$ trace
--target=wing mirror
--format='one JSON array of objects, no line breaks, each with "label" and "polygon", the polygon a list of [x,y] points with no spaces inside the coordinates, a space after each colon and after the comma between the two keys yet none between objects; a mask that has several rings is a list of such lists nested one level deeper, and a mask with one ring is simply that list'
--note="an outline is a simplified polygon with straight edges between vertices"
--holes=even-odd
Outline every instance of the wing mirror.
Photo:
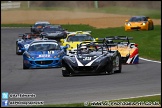
[{"label": "wing mirror", "polygon": [[138,47],[138,44],[135,44],[135,47]]}]

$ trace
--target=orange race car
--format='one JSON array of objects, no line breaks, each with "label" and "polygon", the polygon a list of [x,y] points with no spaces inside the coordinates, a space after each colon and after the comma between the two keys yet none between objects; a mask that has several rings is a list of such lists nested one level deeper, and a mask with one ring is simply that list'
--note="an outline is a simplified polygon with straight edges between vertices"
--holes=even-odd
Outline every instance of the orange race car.
[{"label": "orange race car", "polygon": [[153,30],[154,29],[154,25],[152,19],[148,18],[150,17],[142,16],[134,16],[132,17],[128,20],[126,20],[125,25],[125,31],[138,30]]},{"label": "orange race car", "polygon": [[117,44],[117,48],[116,46],[114,47],[109,48],[111,49],[111,51],[119,50],[118,51],[120,52],[122,59],[122,63],[125,64],[138,64],[139,62],[139,51],[137,46],[139,46],[135,43],[133,43],[129,41],[133,39],[133,37],[123,36],[108,36],[105,38],[99,38],[95,40],[100,41],[104,41],[105,45],[108,44],[115,43]]}]

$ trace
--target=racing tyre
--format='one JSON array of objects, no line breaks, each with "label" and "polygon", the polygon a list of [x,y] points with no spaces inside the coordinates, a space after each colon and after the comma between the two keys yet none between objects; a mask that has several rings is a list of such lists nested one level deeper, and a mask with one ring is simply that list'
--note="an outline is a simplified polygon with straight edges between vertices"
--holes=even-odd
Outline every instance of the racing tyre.
[{"label": "racing tyre", "polygon": [[22,53],[18,52],[19,49],[16,41],[16,54],[19,55]]},{"label": "racing tyre", "polygon": [[30,69],[24,65],[24,59],[23,61],[23,69]]},{"label": "racing tyre", "polygon": [[110,75],[114,73],[113,66],[113,62],[112,61],[108,64],[107,69],[107,70],[106,74]]},{"label": "racing tyre", "polygon": [[121,73],[122,67],[122,63],[121,56],[117,57],[119,58],[118,61],[119,59],[118,64],[119,62],[118,66],[119,64],[119,70],[114,71],[117,73]]},{"label": "racing tyre", "polygon": [[69,77],[70,75],[68,72],[63,70],[62,73],[63,77]]},{"label": "racing tyre", "polygon": [[151,30],[154,30],[154,24],[152,22]]}]

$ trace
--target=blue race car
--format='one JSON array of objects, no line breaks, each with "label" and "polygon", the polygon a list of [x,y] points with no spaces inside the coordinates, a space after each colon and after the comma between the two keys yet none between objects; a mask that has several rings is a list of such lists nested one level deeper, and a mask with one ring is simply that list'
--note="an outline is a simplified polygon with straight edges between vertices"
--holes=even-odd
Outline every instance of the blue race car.
[{"label": "blue race car", "polygon": [[22,55],[24,52],[29,46],[29,44],[35,40],[38,40],[43,39],[39,36],[41,35],[30,33],[26,33],[22,34],[19,34],[19,37],[23,37],[16,40],[16,54],[18,55]]},{"label": "blue race car", "polygon": [[55,40],[40,40],[38,41],[34,41],[31,43],[30,43],[29,47],[23,54],[23,69],[36,68],[44,68],[61,67],[62,65],[62,57],[66,55],[66,51],[67,47],[65,46],[60,46],[58,42]]}]

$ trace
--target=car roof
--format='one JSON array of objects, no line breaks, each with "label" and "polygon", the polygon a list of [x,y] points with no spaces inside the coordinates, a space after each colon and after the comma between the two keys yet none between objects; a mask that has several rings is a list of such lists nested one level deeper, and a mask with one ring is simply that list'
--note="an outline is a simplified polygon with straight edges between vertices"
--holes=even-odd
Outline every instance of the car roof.
[{"label": "car roof", "polygon": [[43,28],[56,28],[61,27],[61,25],[47,25]]},{"label": "car roof", "polygon": [[137,17],[138,18],[143,17],[147,17],[145,16],[131,16],[133,17]]},{"label": "car roof", "polygon": [[92,31],[76,31],[74,32],[69,32],[68,36],[79,34],[84,34],[87,35],[85,34],[90,35],[90,32]]},{"label": "car roof", "polygon": [[41,43],[44,42],[42,43],[48,42],[57,43],[57,44],[59,43],[55,40],[36,40],[31,43],[32,44],[37,43]]},{"label": "car roof", "polygon": [[34,23],[37,24],[43,24],[41,23],[45,24],[43,23],[49,24],[51,24],[47,21],[38,21]]}]

